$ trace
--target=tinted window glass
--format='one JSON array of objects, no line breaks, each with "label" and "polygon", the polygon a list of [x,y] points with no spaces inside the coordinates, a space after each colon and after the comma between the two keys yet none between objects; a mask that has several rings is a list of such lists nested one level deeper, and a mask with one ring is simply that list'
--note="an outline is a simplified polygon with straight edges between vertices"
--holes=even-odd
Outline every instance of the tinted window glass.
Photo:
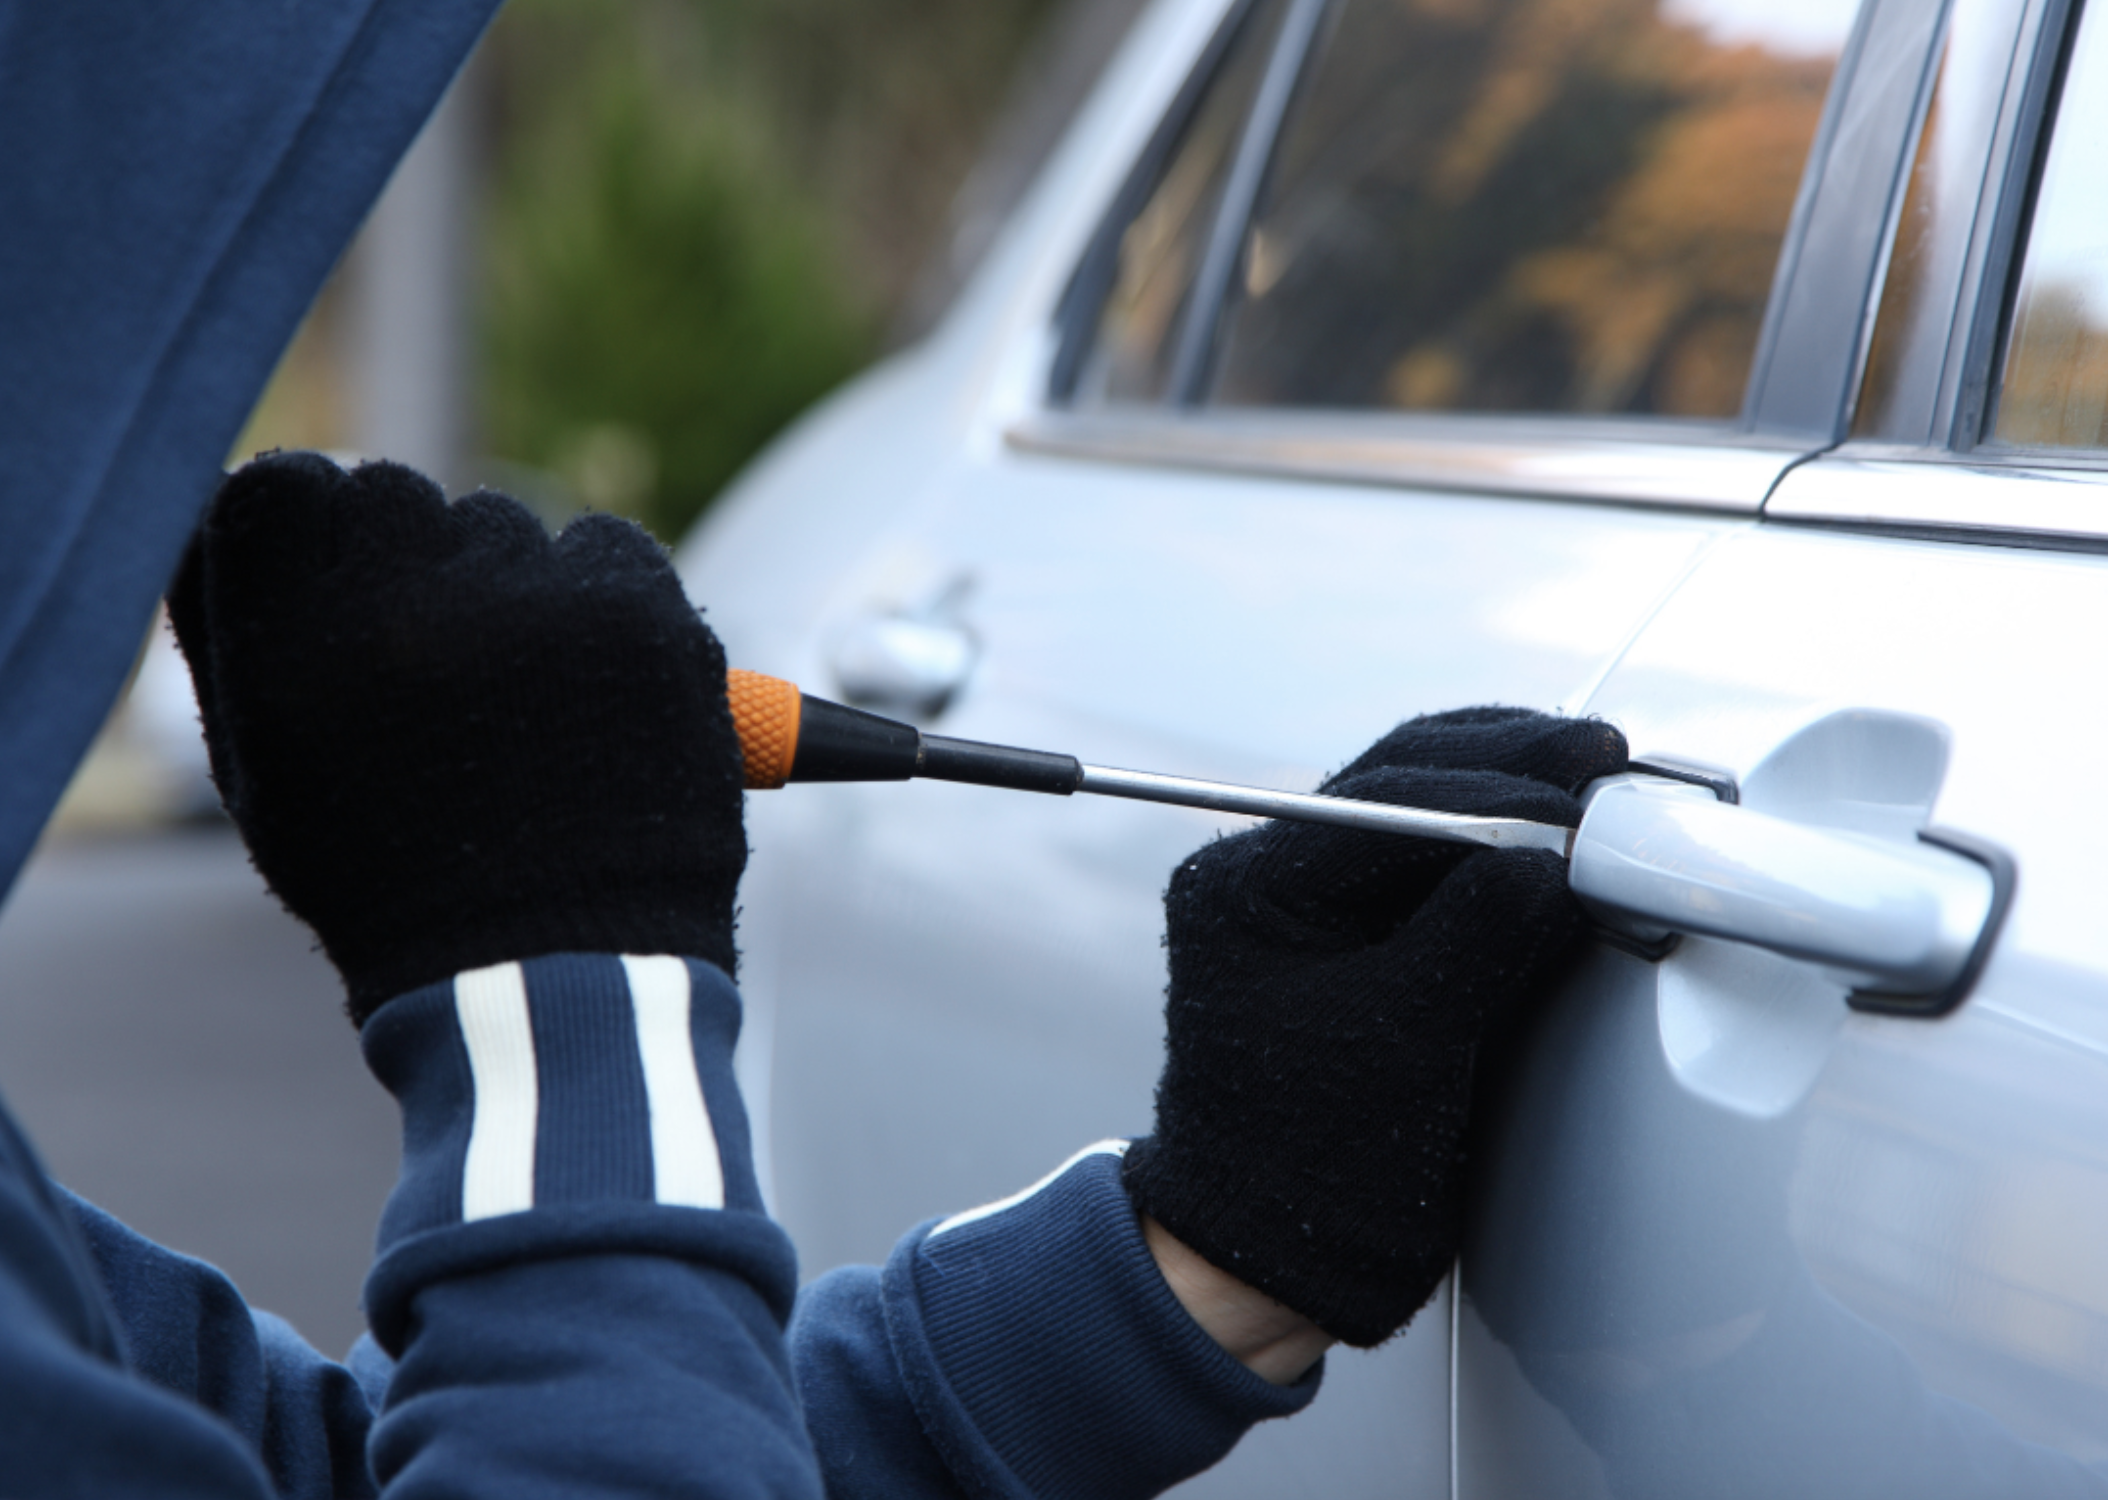
[{"label": "tinted window glass", "polygon": [[1868,358],[1853,419],[1852,436],[1905,442],[1925,436],[1912,426],[1924,397],[1910,387],[1937,380],[1945,350],[1947,321],[1938,308],[1925,305],[1958,246],[1953,220],[1973,213],[1976,195],[1966,177],[1972,167],[1981,168],[1972,140],[1957,130],[1948,102],[1952,88],[1950,66],[1956,50],[1949,45],[1921,132],[1906,194],[1893,237]]},{"label": "tinted window glass", "polygon": [[1892,235],[1868,357],[1853,416],[1852,437],[1915,447],[1935,440],[1954,327],[1955,295],[1963,283],[1984,190],[1986,154],[2007,99],[2014,16],[2010,0],[1956,0],[1948,7],[1933,88],[1919,134],[1905,196]]},{"label": "tinted window glass", "polygon": [[2089,7],[2074,39],[2036,199],[2034,214],[2015,292],[1993,428],[1996,440],[2024,447],[2108,448],[2108,190],[2108,20]]},{"label": "tinted window glass", "polygon": [[1218,365],[1215,399],[1228,403],[1729,417],[1739,410],[1782,240],[1852,7],[1813,0],[1343,0],[1301,84],[1249,242]]},{"label": "tinted window glass", "polygon": [[1175,143],[1149,195],[1119,237],[1115,274],[1073,391],[1078,401],[1150,401],[1165,395],[1194,280],[1214,222],[1244,120],[1263,74],[1266,56],[1286,8],[1285,0],[1264,0],[1250,7]]}]

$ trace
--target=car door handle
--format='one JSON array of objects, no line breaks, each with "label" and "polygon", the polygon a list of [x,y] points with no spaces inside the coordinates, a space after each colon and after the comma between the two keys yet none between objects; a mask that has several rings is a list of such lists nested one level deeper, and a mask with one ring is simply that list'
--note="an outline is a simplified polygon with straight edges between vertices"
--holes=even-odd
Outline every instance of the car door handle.
[{"label": "car door handle", "polygon": [[1705,789],[1642,777],[1617,777],[1594,787],[1571,855],[1570,886],[1602,922],[1640,941],[1690,933],[1745,943],[1822,966],[1851,987],[1855,1007],[1895,1013],[1939,1014],[1961,1001],[1987,957],[2011,898],[2014,866],[2000,850],[1957,835],[1926,831],[1915,844],[1791,821],[1718,801]]},{"label": "car door handle", "polygon": [[974,634],[959,622],[894,615],[868,615],[855,622],[837,638],[827,662],[843,700],[859,707],[926,718],[941,712],[969,678],[978,651]]}]

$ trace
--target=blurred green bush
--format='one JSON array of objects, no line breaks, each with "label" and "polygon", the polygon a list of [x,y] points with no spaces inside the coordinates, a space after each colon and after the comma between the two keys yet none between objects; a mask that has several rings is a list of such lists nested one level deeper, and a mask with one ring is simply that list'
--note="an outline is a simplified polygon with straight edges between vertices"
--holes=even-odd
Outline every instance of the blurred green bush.
[{"label": "blurred green bush", "polygon": [[874,317],[836,272],[813,206],[799,197],[731,120],[653,108],[646,92],[613,83],[591,91],[576,110],[544,123],[545,140],[524,145],[505,166],[490,234],[484,389],[486,442],[497,454],[560,474],[588,506],[634,514],[669,541],[678,536],[746,459],[808,404],[855,370],[872,353]]},{"label": "blurred green bush", "polygon": [[633,514],[669,541],[679,536],[744,462],[797,414],[876,354],[946,229],[946,214],[1026,47],[1055,0],[513,0],[489,40],[494,97],[493,196],[483,234],[482,427],[493,456],[557,473],[587,505]]}]

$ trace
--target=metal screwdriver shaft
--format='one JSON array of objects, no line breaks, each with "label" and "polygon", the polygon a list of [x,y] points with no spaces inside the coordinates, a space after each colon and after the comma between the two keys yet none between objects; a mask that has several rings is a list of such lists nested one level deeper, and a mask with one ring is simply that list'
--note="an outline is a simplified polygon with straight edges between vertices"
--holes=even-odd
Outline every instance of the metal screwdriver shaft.
[{"label": "metal screwdriver shaft", "polygon": [[736,670],[728,674],[728,690],[745,757],[747,787],[766,790],[793,781],[855,781],[936,779],[1066,796],[1080,792],[1261,817],[1327,824],[1508,849],[1544,849],[1567,857],[1575,835],[1568,828],[1519,819],[1480,817],[1312,794],[1277,791],[1085,764],[1070,756],[926,734],[912,726],[809,696],[783,680]]},{"label": "metal screwdriver shaft", "polygon": [[1463,815],[1320,795],[1267,790],[1166,775],[1085,765],[1077,791],[1227,812],[1396,833],[1510,849],[1546,849],[1563,856],[1569,855],[1574,830],[1526,820]]}]

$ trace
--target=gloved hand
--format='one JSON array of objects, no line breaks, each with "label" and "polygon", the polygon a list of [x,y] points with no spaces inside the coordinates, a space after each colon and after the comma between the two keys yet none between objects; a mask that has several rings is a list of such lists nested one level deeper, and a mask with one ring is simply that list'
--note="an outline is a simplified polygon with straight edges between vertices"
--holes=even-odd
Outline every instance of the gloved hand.
[{"label": "gloved hand", "polygon": [[[1560,857],[1280,821],[1213,842],[1178,867],[1167,892],[1168,1038],[1153,1135],[1132,1144],[1123,1176],[1134,1204],[1211,1263],[1355,1346],[1377,1345],[1405,1324],[1447,1274],[1461,1233],[1464,1140],[1480,1038],[1518,1003],[1549,988],[1574,950],[1584,926]],[[1403,723],[1320,788],[1336,796],[1576,826],[1582,786],[1626,767],[1626,742],[1612,725],[1513,709],[1477,707]]]},{"label": "gloved hand", "polygon": [[280,454],[249,463],[223,483],[169,593],[170,616],[197,688],[216,783],[262,875],[289,910],[312,927],[345,981],[355,1025],[392,997],[472,968],[560,951],[697,956],[732,971],[735,888],[745,863],[741,753],[727,702],[722,647],[686,599],[661,547],[629,521],[590,515],[551,539],[531,513],[504,495],[475,494],[449,506],[436,485],[400,465],[371,463],[348,473],[315,454]]}]

